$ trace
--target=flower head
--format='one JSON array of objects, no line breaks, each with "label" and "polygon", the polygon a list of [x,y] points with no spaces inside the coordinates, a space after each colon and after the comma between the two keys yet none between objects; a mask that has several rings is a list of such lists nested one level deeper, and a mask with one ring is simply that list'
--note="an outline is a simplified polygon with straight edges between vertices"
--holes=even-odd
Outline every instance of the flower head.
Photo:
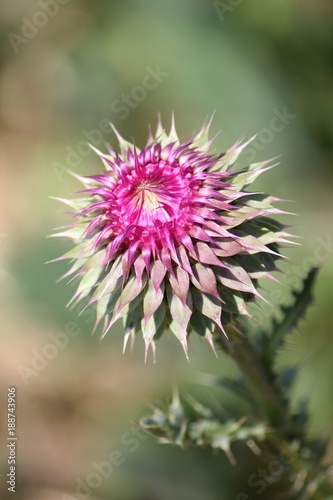
[{"label": "flower head", "polygon": [[169,135],[164,131],[160,120],[154,137],[150,132],[147,143],[141,152],[135,145],[125,141],[114,128],[120,147],[119,153],[110,147],[108,155],[96,150],[105,165],[105,172],[85,178],[74,174],[84,184],[83,197],[75,200],[62,200],[76,210],[74,223],[55,236],[65,236],[75,241],[76,247],[62,257],[74,259],[74,265],[65,276],[73,275],[80,279],[80,284],[71,302],[75,303],[87,297],[89,304],[96,303],[97,316],[96,325],[103,319],[103,337],[118,319],[122,318],[126,329],[124,350],[129,338],[142,332],[147,352],[150,345],[155,350],[155,341],[168,329],[179,339],[187,354],[187,336],[193,331],[207,339],[214,349],[212,337],[216,330],[224,332],[224,327],[234,315],[249,315],[245,304],[259,294],[256,285],[258,277],[270,277],[279,253],[279,242],[285,241],[283,227],[269,216],[284,212],[271,205],[278,199],[261,194],[248,192],[244,189],[263,172],[271,168],[269,162],[257,163],[240,170],[230,170],[247,143],[237,142],[227,153],[217,154],[210,150],[213,140],[208,139],[209,121],[194,138],[181,143],[177,135],[173,120]]}]

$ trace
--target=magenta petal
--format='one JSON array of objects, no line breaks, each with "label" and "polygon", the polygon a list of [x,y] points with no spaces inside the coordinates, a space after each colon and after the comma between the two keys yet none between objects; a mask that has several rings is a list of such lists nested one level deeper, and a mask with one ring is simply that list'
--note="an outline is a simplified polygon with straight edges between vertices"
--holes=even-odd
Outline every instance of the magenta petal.
[{"label": "magenta petal", "polygon": [[170,275],[169,280],[171,286],[173,291],[179,298],[185,306],[189,289],[189,276],[187,272],[179,267],[175,267],[175,275]]},{"label": "magenta petal", "polygon": [[164,278],[167,271],[166,267],[164,265],[161,261],[157,260],[152,264],[151,275],[151,279],[156,291],[158,290]]}]

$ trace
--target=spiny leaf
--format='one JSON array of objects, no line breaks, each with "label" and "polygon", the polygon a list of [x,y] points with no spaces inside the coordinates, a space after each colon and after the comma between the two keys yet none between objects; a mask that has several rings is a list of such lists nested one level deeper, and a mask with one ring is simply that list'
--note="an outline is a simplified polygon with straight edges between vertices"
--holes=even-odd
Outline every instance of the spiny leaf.
[{"label": "spiny leaf", "polygon": [[209,446],[215,449],[219,449],[225,452],[231,464],[235,465],[236,461],[231,451],[231,443],[239,441],[247,442],[254,439],[260,441],[264,440],[266,436],[267,430],[264,424],[260,423],[253,425],[244,425],[246,418],[243,418],[236,421],[232,420],[222,422],[215,420],[202,419],[189,425],[188,435],[193,443],[199,446]]},{"label": "spiny leaf", "polygon": [[252,405],[254,405],[254,401],[251,394],[248,390],[243,380],[239,379],[232,379],[227,377],[223,377],[218,379],[218,384],[222,387],[229,390],[234,394],[238,395],[241,399],[246,400]]},{"label": "spiny leaf", "polygon": [[139,425],[147,432],[158,438],[160,442],[173,444],[181,447],[190,446],[210,447],[224,451],[232,464],[236,463],[231,450],[231,445],[235,442],[242,442],[250,446],[253,441],[261,441],[265,439],[268,430],[264,424],[260,423],[254,424],[246,423],[246,418],[236,419],[222,419],[209,412],[202,413],[202,406],[195,401],[194,404],[190,401],[191,411],[187,412],[178,399],[176,406],[172,402],[165,411],[160,408],[154,408],[152,414],[140,420]]},{"label": "spiny leaf", "polygon": [[302,289],[299,291],[293,291],[294,300],[290,305],[281,307],[283,318],[281,321],[274,320],[269,334],[263,333],[261,338],[262,352],[263,359],[267,361],[271,360],[277,349],[282,346],[285,341],[285,336],[295,328],[301,318],[305,316],[308,306],[312,304],[313,300],[312,293],[315,280],[318,272],[318,268],[312,268],[304,280]]}]

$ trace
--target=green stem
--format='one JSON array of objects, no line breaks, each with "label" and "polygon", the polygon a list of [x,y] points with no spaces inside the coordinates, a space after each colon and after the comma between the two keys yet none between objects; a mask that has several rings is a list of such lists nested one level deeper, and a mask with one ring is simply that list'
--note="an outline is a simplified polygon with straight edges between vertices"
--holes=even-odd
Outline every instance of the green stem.
[{"label": "green stem", "polygon": [[[302,484],[301,487],[304,492],[304,500],[326,500],[332,490],[327,480],[323,482],[318,475],[323,473],[318,466],[318,459],[306,446],[299,436],[298,429],[294,429],[294,423],[286,401],[282,394],[275,385],[268,371],[245,334],[241,333],[236,325],[228,325],[227,332],[229,339],[220,331],[220,338],[221,344],[237,364],[244,377],[246,383],[258,407],[260,417],[267,422],[268,426],[271,430],[267,437],[267,444],[273,456],[283,456],[288,465],[290,485],[295,485],[296,476]],[[291,443],[297,437],[299,452],[295,451]]]},{"label": "green stem", "polygon": [[297,452],[288,441],[282,435],[277,432],[268,433],[267,439],[269,446],[273,448],[272,451],[273,455],[279,457],[283,463],[287,464],[287,470],[289,470],[289,479],[292,486],[299,485],[294,491],[298,499],[300,491],[302,491],[302,500],[332,500],[333,496],[333,491],[332,486],[329,482],[326,473],[318,464],[316,457],[303,445]]},{"label": "green stem", "polygon": [[232,343],[221,333],[220,340],[223,346],[234,360],[241,371],[244,377],[245,382],[255,398],[261,417],[264,417],[270,425],[287,430],[291,424],[287,406],[284,399],[272,382],[268,374],[251,344],[245,335],[241,335],[235,325],[228,325],[227,332]]}]

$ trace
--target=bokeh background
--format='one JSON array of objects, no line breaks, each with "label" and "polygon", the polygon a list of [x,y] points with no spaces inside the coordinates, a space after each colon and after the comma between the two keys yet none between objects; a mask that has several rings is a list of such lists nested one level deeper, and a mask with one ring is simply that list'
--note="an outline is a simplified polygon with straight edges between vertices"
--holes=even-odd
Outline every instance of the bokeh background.
[{"label": "bokeh background", "polygon": [[[210,450],[185,451],[135,436],[133,423],[149,408],[149,404],[169,397],[174,378],[181,389],[209,402],[209,389],[197,383],[198,373],[233,374],[237,371],[221,353],[217,361],[205,344],[190,342],[190,365],[186,361],[176,341],[162,338],[158,351],[158,363],[143,365],[143,345],[138,341],[133,354],[121,355],[122,329],[116,325],[101,344],[97,335],[92,337],[93,316],[65,309],[74,287],[55,280],[66,271],[66,263],[46,264],[69,248],[63,241],[45,238],[55,227],[67,224],[70,218],[50,196],[68,197],[80,187],[65,171],[67,167],[83,175],[95,173],[102,168],[98,158],[84,146],[88,141],[103,149],[103,142],[117,143],[106,123],[112,121],[122,134],[143,146],[149,124],[155,125],[158,110],[167,126],[174,110],[179,134],[184,139],[200,127],[204,119],[215,111],[212,133],[220,132],[215,147],[225,149],[241,137],[259,134],[242,161],[258,161],[280,155],[280,166],[265,174],[254,187],[291,201],[283,207],[301,215],[292,219],[293,231],[303,238],[301,246],[286,251],[290,260],[283,265],[295,287],[313,264],[322,266],[316,289],[316,305],[289,340],[286,352],[280,356],[279,366],[298,363],[301,372],[293,391],[293,405],[306,400],[310,409],[309,434],[330,435],[333,415],[332,262],[333,52],[333,3],[329,0],[238,0],[213,1],[209,0],[18,0],[1,2],[0,147],[1,194],[0,201],[0,282],[1,289],[0,410],[0,497],[6,499],[7,451],[5,447],[7,386],[17,387],[18,411],[18,471],[16,499],[29,500],[59,500],[87,498],[94,500],[179,500],[259,499],[247,480],[259,467],[252,454],[244,449],[234,450],[239,466],[233,468],[222,454],[214,457]],[[102,463],[116,449],[124,461],[102,483],[86,489],[82,484],[93,483],[94,463]],[[259,321],[265,322],[278,303],[287,303],[291,296],[288,288],[264,285],[272,305],[257,311]],[[222,408],[240,410],[242,403],[221,390],[214,395]],[[272,485],[259,498],[274,498]],[[63,339],[57,348],[54,338]],[[75,337],[65,334],[75,329]]]}]

